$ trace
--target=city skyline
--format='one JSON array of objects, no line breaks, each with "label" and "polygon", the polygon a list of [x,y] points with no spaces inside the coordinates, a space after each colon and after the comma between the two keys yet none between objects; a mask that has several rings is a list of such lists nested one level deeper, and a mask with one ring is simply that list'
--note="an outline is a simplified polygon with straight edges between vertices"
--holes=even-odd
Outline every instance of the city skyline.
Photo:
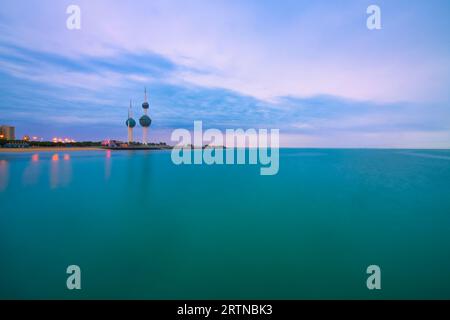
[{"label": "city skyline", "polygon": [[[169,141],[170,133],[175,128],[192,128],[194,120],[202,120],[205,128],[279,128],[281,146],[300,147],[387,147],[450,148],[450,78],[449,3],[445,1],[375,1],[382,11],[382,30],[368,30],[366,26],[366,8],[374,1],[348,1],[344,4],[332,4],[327,1],[265,1],[189,1],[138,1],[131,7],[124,3],[108,1],[76,1],[81,9],[81,30],[66,29],[66,8],[71,2],[32,1],[25,3],[5,0],[0,9],[0,43],[1,123],[15,126],[18,138],[26,134],[48,137],[71,136],[77,141],[116,138],[126,141],[127,131],[123,124],[126,119],[130,97],[135,103],[134,111],[137,115],[144,88],[148,90],[151,117],[154,121],[149,130],[150,142]],[[135,136],[141,136],[141,128],[136,128]]]}]

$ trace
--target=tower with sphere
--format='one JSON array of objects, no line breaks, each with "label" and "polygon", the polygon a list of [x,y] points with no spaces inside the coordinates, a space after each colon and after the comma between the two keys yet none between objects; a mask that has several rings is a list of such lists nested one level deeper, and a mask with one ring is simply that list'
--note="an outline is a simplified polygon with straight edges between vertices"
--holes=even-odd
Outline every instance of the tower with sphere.
[{"label": "tower with sphere", "polygon": [[133,129],[136,125],[136,121],[132,118],[132,103],[130,99],[130,104],[128,112],[128,117],[126,121],[126,125],[128,129],[128,142],[130,145],[133,141]]},{"label": "tower with sphere", "polygon": [[149,104],[147,100],[147,94],[146,89],[145,87],[144,96],[144,102],[142,103],[142,107],[144,111],[144,114],[139,120],[140,125],[143,127],[143,143],[145,146],[148,142],[147,143],[148,135],[148,129],[150,126],[152,121],[150,117],[148,115]]}]

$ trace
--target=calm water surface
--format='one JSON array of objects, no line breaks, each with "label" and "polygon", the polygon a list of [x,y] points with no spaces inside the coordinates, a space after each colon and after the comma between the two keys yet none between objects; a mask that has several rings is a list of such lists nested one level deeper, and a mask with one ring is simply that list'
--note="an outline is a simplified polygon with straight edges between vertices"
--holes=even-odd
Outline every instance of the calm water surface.
[{"label": "calm water surface", "polygon": [[[259,176],[259,165],[212,166],[202,165],[176,166],[171,163],[170,152],[112,152],[106,151],[6,154],[0,152],[0,298],[56,298],[67,299],[90,298],[195,299],[249,298],[258,299],[342,298],[450,298],[450,150],[326,150],[282,149],[279,174],[274,176]],[[375,292],[366,289],[366,267],[372,264],[380,265],[382,272],[382,290]],[[82,272],[82,291],[66,290],[66,267],[72,264],[80,265]]]}]

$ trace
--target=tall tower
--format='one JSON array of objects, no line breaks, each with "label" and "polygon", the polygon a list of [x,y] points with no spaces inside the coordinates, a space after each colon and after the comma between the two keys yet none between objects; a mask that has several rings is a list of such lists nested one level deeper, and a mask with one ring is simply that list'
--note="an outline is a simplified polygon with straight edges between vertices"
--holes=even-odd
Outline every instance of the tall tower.
[{"label": "tall tower", "polygon": [[130,99],[130,104],[128,112],[128,117],[126,121],[126,125],[128,128],[128,142],[129,144],[133,142],[133,129],[136,125],[136,121],[132,118],[132,103]]},{"label": "tall tower", "polygon": [[144,96],[144,102],[142,103],[142,107],[144,110],[144,114],[139,120],[140,124],[143,128],[143,144],[147,145],[148,131],[149,126],[150,128],[151,122],[152,122],[150,117],[147,115],[149,107],[149,103],[147,101],[147,96],[146,89],[145,87]]}]

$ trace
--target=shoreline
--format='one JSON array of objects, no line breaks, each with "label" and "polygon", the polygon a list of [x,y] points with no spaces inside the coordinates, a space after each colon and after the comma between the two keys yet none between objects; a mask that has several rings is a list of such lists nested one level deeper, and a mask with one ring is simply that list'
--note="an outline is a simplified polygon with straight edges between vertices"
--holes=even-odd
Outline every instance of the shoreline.
[{"label": "shoreline", "polygon": [[63,152],[84,151],[104,151],[108,150],[100,147],[31,147],[29,148],[0,148],[0,153],[22,153],[43,152]]},{"label": "shoreline", "polygon": [[[45,152],[63,152],[86,151],[138,151],[147,150],[151,151],[162,150],[169,150],[176,149],[179,147],[165,148],[123,148],[93,147],[41,147],[19,148],[0,148],[0,154],[5,153],[22,153]],[[404,151],[450,151],[450,148],[310,148],[288,147],[287,146],[279,149],[283,149],[293,150],[297,149],[308,150],[381,150]],[[202,148],[192,148],[190,150],[204,149]],[[215,148],[218,149],[227,149],[225,148]]]}]

